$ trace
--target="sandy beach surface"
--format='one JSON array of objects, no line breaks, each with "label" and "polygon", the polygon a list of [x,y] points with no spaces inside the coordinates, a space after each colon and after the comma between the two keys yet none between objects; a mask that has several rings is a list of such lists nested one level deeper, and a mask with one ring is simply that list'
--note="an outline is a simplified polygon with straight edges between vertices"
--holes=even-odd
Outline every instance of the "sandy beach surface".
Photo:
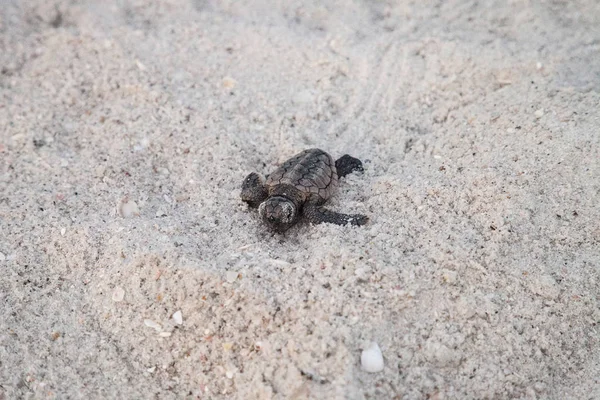
[{"label": "sandy beach surface", "polygon": [[[600,399],[600,2],[590,1],[389,1],[27,0],[3,0],[0,9],[0,399]],[[347,176],[329,205],[335,211],[367,214],[371,220],[365,227],[299,224],[283,236],[270,233],[239,197],[241,181],[250,171],[267,174],[296,152],[313,147],[323,148],[335,158],[348,153],[365,161],[365,172]],[[360,355],[374,343],[381,349],[385,366],[380,372],[365,372]]]}]

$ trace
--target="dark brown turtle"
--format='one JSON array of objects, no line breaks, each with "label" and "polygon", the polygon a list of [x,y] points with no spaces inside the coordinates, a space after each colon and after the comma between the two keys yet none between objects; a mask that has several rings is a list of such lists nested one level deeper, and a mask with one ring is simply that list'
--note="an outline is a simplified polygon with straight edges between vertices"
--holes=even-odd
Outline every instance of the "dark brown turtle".
[{"label": "dark brown turtle", "polygon": [[259,213],[265,223],[273,229],[279,232],[284,232],[299,220],[301,215],[314,224],[326,222],[341,225],[364,225],[368,220],[367,216],[356,214],[351,215],[336,213],[321,206],[333,195],[338,185],[338,178],[343,177],[352,172],[363,170],[362,162],[356,158],[346,155],[334,162],[333,158],[327,153],[319,149],[308,149],[291,158],[266,178],[265,183],[257,173],[251,173],[245,179],[242,186],[241,198],[252,207],[259,209]]}]

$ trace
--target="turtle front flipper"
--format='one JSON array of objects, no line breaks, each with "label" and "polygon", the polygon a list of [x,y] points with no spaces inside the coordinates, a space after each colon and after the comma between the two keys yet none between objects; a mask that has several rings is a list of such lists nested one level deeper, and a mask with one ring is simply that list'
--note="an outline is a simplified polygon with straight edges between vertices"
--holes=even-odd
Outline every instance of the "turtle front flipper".
[{"label": "turtle front flipper", "polygon": [[316,224],[323,223],[330,223],[343,226],[348,224],[356,226],[360,226],[365,225],[368,221],[368,217],[360,214],[349,214],[337,213],[315,204],[305,204],[303,212],[305,217],[311,222]]},{"label": "turtle front flipper", "polygon": [[338,177],[343,177],[355,171],[364,171],[363,167],[362,162],[358,159],[347,154],[335,161],[335,164]]},{"label": "turtle front flipper", "polygon": [[244,202],[248,203],[250,207],[257,208],[268,196],[268,192],[262,179],[257,173],[250,173],[244,180],[242,185],[241,198]]}]

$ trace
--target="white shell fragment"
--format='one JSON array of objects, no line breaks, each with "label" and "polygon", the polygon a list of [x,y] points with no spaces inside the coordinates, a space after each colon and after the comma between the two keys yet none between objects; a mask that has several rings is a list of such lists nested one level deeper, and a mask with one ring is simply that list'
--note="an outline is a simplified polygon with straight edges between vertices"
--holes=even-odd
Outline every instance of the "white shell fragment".
[{"label": "white shell fragment", "polygon": [[112,295],[112,300],[115,302],[119,302],[123,301],[125,293],[124,289],[120,287],[116,287]]},{"label": "white shell fragment", "polygon": [[552,276],[548,275],[542,275],[530,283],[530,287],[532,292],[547,299],[556,299],[560,294],[561,290],[556,281]]},{"label": "white shell fragment", "polygon": [[125,218],[129,218],[140,215],[139,207],[135,201],[131,200],[126,196],[120,203],[118,209],[119,215]]},{"label": "white shell fragment", "polygon": [[154,321],[147,319],[145,319],[144,322],[145,326],[152,328],[159,332],[163,331],[162,330],[162,326]]},{"label": "white shell fragment", "polygon": [[384,362],[382,353],[380,348],[376,342],[372,342],[369,346],[362,351],[361,358],[361,365],[363,370],[370,373],[374,373],[381,372],[384,368]]},{"label": "white shell fragment", "polygon": [[232,283],[236,281],[238,277],[238,273],[235,271],[227,271],[225,278],[228,283]]},{"label": "white shell fragment", "polygon": [[177,325],[182,325],[183,323],[182,311],[181,310],[177,310],[172,316],[173,319]]},{"label": "white shell fragment", "polygon": [[442,278],[443,282],[450,284],[454,284],[456,283],[458,278],[458,273],[455,271],[446,269],[442,269]]}]

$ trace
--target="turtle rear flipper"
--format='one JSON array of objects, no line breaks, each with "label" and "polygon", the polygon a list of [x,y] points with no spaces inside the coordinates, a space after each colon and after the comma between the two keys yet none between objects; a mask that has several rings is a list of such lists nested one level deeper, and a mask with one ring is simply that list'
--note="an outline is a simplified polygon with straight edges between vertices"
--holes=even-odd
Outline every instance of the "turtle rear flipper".
[{"label": "turtle rear flipper", "polygon": [[343,177],[355,171],[364,171],[362,162],[358,159],[347,154],[335,161],[335,164],[338,177]]},{"label": "turtle rear flipper", "polygon": [[250,207],[257,208],[268,196],[268,192],[263,180],[261,178],[257,173],[250,173],[244,180],[242,187],[241,197],[244,202],[248,203]]},{"label": "turtle rear flipper", "polygon": [[360,214],[346,214],[334,212],[323,207],[312,204],[306,204],[304,208],[304,216],[311,222],[316,224],[323,223],[330,223],[343,226],[348,224],[356,226],[360,226],[365,225],[368,221],[368,217]]}]

